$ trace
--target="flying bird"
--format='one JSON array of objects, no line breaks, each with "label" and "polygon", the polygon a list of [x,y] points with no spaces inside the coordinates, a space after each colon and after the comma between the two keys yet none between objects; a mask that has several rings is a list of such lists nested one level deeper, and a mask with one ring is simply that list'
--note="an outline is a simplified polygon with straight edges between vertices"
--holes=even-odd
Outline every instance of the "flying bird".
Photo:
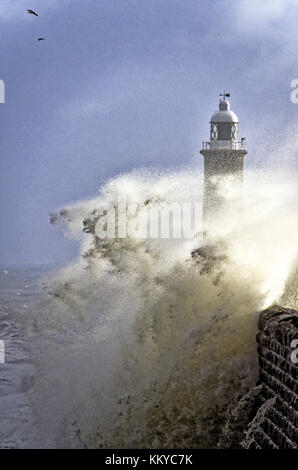
[{"label": "flying bird", "polygon": [[44,41],[46,39],[42,37],[41,37],[37,39],[39,40],[37,41]]},{"label": "flying bird", "polygon": [[28,13],[33,15],[38,16],[38,14],[34,11],[30,9],[27,9],[27,11]]}]

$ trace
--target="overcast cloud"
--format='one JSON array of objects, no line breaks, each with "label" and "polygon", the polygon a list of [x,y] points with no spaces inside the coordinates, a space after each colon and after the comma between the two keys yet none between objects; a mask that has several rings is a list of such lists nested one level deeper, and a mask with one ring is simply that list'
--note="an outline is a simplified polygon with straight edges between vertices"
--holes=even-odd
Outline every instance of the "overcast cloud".
[{"label": "overcast cloud", "polygon": [[[1,204],[0,261],[45,262],[72,257],[76,250],[50,227],[48,221],[49,213],[64,204],[94,195],[106,179],[138,167],[176,168],[196,163],[198,169],[203,168],[199,152],[201,141],[208,139],[210,116],[217,106],[219,93],[225,88],[231,92],[231,103],[240,120],[240,136],[246,136],[248,144],[247,168],[283,164],[290,165],[296,160],[296,137],[295,128],[298,106],[290,102],[290,82],[298,76],[298,29],[296,25],[298,2],[294,0],[163,0],[30,0],[30,4],[22,0],[2,0],[0,4],[1,38],[1,77],[6,83],[6,104],[0,104],[0,190]],[[37,9],[39,18],[27,14],[27,8]],[[47,39],[41,43],[36,40],[40,35]]]}]

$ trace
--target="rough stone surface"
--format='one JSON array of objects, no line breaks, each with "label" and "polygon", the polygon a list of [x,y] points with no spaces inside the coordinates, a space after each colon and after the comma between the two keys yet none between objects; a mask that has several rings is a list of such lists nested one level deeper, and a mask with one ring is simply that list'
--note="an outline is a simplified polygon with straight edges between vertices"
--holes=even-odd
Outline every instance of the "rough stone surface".
[{"label": "rough stone surface", "polygon": [[260,332],[257,336],[259,363],[259,372],[260,386],[256,413],[249,425],[246,434],[240,445],[247,449],[298,449],[298,364],[294,364],[291,359],[292,350],[291,341],[298,338],[298,315],[296,311],[277,306],[273,306],[262,313],[260,317],[259,326]]}]

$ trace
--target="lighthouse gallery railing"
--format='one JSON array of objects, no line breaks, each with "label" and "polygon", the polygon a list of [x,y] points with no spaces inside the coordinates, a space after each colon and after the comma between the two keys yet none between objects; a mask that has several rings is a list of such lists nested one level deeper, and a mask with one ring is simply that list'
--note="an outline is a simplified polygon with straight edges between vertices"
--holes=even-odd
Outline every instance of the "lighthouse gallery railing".
[{"label": "lighthouse gallery railing", "polygon": [[246,148],[245,141],[223,140],[215,140],[213,141],[203,141],[202,144],[202,150],[223,150],[227,149],[238,150],[243,150]]}]

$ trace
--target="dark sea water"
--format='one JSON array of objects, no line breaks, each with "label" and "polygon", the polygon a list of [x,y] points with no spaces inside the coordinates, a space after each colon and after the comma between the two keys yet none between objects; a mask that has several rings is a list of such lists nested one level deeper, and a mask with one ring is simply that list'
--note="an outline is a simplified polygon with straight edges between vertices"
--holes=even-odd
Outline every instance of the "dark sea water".
[{"label": "dark sea water", "polygon": [[45,268],[27,267],[20,267],[0,266],[0,338],[5,344],[5,364],[0,364],[0,448],[16,448],[33,447],[36,440],[34,422],[34,416],[30,393],[35,381],[35,370],[32,359],[32,347],[31,340],[24,326],[33,309],[37,307],[43,295],[39,281],[45,272]]}]

